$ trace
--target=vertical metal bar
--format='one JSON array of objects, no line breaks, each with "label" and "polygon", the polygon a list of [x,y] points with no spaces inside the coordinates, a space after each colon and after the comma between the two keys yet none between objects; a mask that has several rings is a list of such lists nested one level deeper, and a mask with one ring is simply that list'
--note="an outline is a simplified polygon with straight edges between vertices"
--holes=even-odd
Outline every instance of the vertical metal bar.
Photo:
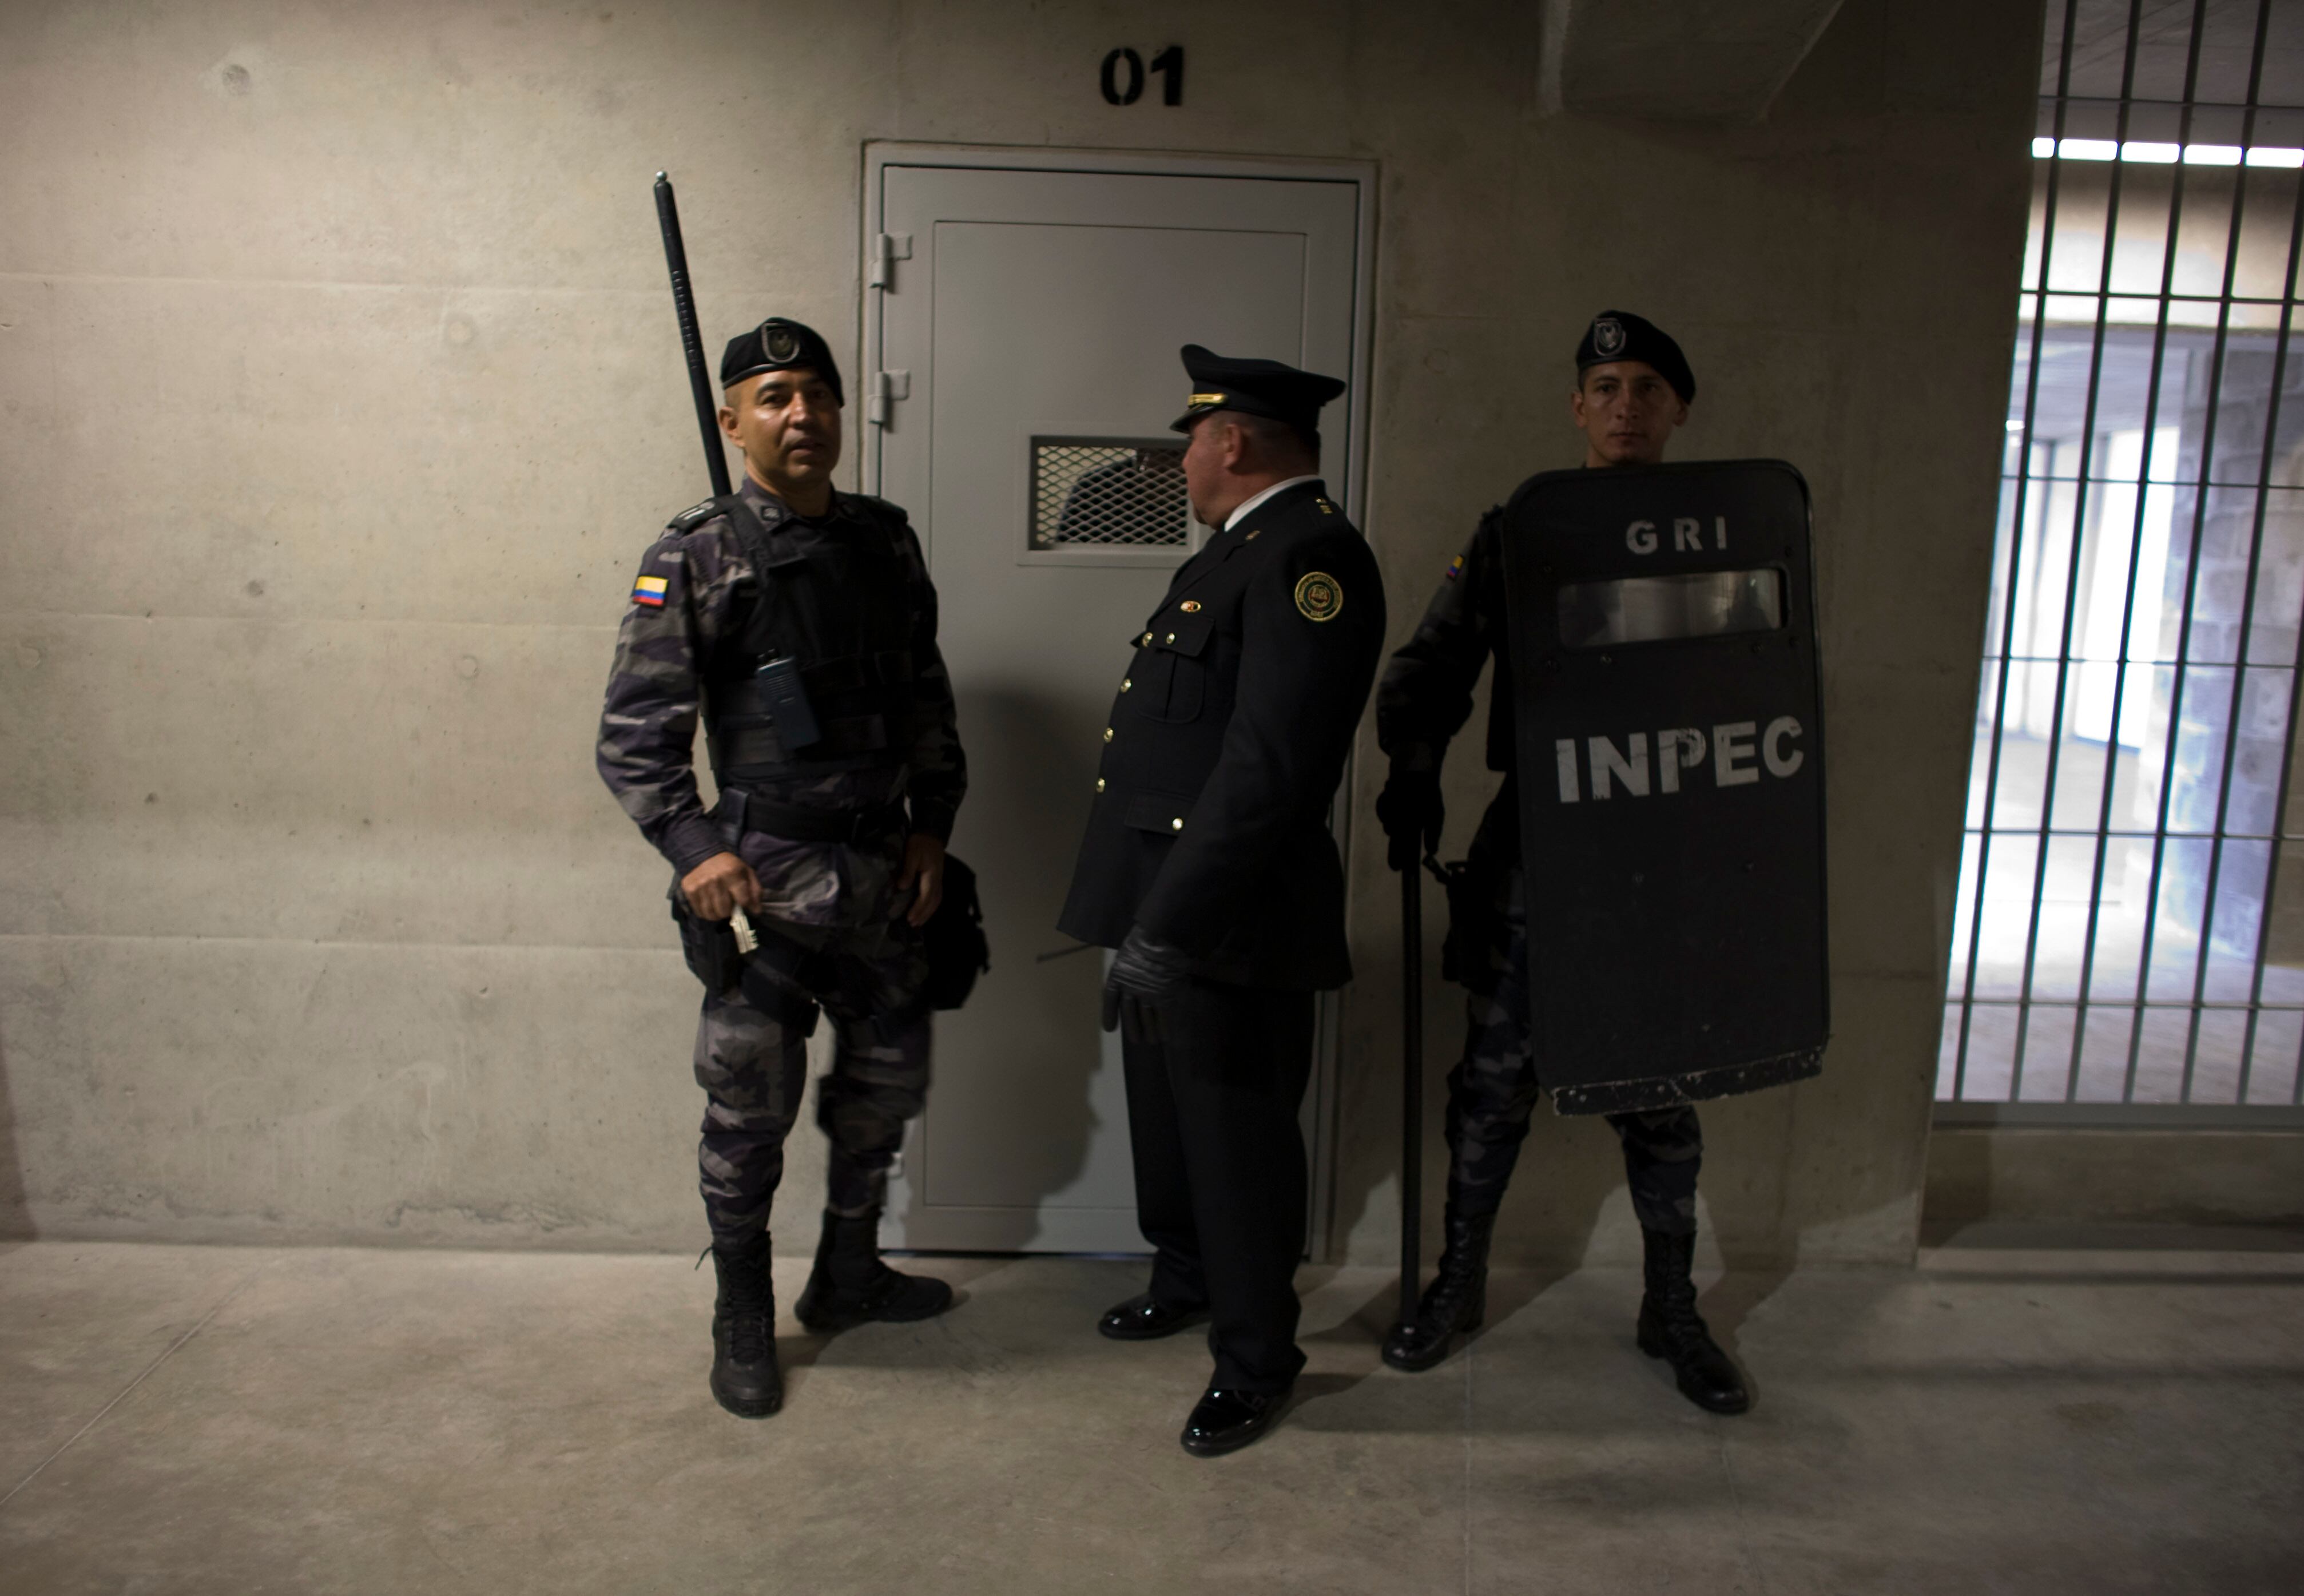
[{"label": "vertical metal bar", "polygon": [[[2071,677],[2073,638],[2080,608],[2079,580],[2087,547],[2091,464],[2096,452],[2096,426],[2101,395],[2102,362],[2127,163],[2114,160],[2111,169],[2087,388],[2071,509],[2071,549],[2064,575],[2062,625],[2055,665],[2031,900],[2019,997],[2017,1027],[2008,1096],[2011,1102],[2019,1099],[2029,1043],[2029,1029],[2060,769],[2067,689]],[[2142,0],[2130,0],[2114,144],[2124,142],[2129,126]],[[2084,1020],[2088,968],[2084,960],[2080,975],[2080,1004],[2074,1012],[2076,1046]]]},{"label": "vertical metal bar", "polygon": [[[1995,819],[2000,796],[1997,784],[2004,732],[2018,582],[2023,552],[2025,512],[2031,480],[2031,455],[2046,329],[2047,288],[2052,277],[2062,162],[2051,154],[2044,199],[2043,226],[2020,450],[2020,469],[2012,515],[2007,583],[2003,606],[1999,672],[1985,780],[1986,802],[1980,832],[1969,950],[1955,1063],[1953,1100],[1963,1099]],[[2066,123],[2079,0],[2066,0],[2052,132],[2060,148]]]},{"label": "vertical metal bar", "polygon": [[[2133,1101],[2159,919],[2159,893],[2164,867],[2168,816],[2190,641],[2191,620],[2198,589],[2199,566],[2196,548],[2190,553],[2176,634],[2176,656],[2172,675],[2168,724],[2152,836],[2152,853],[2145,897],[2146,927],[2139,955],[2137,995],[2131,1006],[2130,1047],[2124,1073],[2122,1102]],[[2177,166],[2164,254],[2156,353],[2164,345],[2170,307],[2167,298],[2182,221],[2186,166]],[[2206,0],[2195,0],[2180,118],[2180,143],[2190,140],[2202,43]],[[2157,410],[2147,420],[2156,433]],[[2201,488],[2208,474],[2204,453]]]},{"label": "vertical metal bar", "polygon": [[[2190,1103],[2195,1077],[2206,978],[2212,955],[2213,930],[2221,887],[2224,840],[2254,615],[2256,589],[2260,569],[2262,520],[2259,504],[2248,559],[2240,630],[2224,730],[2224,746],[2217,791],[2215,826],[2190,1004],[2179,1102]],[[2198,569],[2211,484],[2215,476],[2213,441],[2221,403],[2224,369],[2252,168],[2237,166],[2217,322],[2202,456],[2202,482],[2195,501],[2192,556],[2195,573]],[[2272,0],[2259,0],[2243,124],[2243,148],[2252,142]]]},{"label": "vertical metal bar", "polygon": [[[2244,1107],[2249,1099],[2262,998],[2269,930],[2280,870],[2282,842],[2293,767],[2292,748],[2300,706],[2300,684],[2304,684],[2304,649],[2291,651],[2289,666],[2291,679],[2287,715],[2283,723],[2283,752],[2274,806],[2263,904],[2254,947],[2250,991],[2234,1102]],[[2304,250],[2304,182],[2291,198],[2291,223],[2283,299],[2272,370],[2264,440],[2257,482],[2253,545],[2261,547],[2268,502],[2299,276],[2300,250]],[[2304,643],[2304,629],[2300,629],[2300,643]]]},{"label": "vertical metal bar", "polygon": [[[2116,784],[2122,722],[2136,607],[2137,583],[2157,429],[2156,422],[2163,377],[2176,241],[2183,199],[2184,166],[2179,162],[2173,177],[2156,304],[2156,328],[2146,398],[2144,431],[2138,471],[2136,507],[2131,522],[2122,622],[2114,661],[2114,683],[2101,779],[2094,862],[2087,911],[2077,1006],[2068,1065],[2064,1101],[2075,1101],[2085,1046],[2105,879],[2110,849],[2110,819]],[[2124,140],[2138,44],[2140,0],[2132,3],[2123,76],[2121,133]],[[2115,227],[2106,225],[2107,260],[2117,242]],[[2146,970],[2139,964],[2137,987],[2140,995]],[[2141,1017],[2131,1016],[2131,1037]]]}]

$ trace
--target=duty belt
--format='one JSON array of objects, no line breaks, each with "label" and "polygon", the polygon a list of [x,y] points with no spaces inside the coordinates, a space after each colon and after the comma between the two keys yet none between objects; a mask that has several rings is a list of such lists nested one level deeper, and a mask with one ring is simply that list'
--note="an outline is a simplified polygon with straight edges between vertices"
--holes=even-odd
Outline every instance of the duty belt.
[{"label": "duty belt", "polygon": [[721,793],[715,812],[739,837],[749,829],[792,841],[856,844],[877,835],[903,828],[908,817],[902,802],[860,809],[832,809],[777,803],[736,787]]}]

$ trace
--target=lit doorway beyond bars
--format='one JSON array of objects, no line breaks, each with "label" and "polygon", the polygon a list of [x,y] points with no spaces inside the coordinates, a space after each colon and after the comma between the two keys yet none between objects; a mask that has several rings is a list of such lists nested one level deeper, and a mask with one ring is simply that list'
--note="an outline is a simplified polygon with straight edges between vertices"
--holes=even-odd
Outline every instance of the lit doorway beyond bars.
[{"label": "lit doorway beyond bars", "polygon": [[1937,1090],[1939,1120],[2138,1124],[2290,1120],[2304,1103],[2304,788],[2298,781],[2299,637],[2304,620],[2304,362],[2290,356],[2304,212],[2304,0],[2050,0],[2027,254],[1962,861],[1954,909]]}]

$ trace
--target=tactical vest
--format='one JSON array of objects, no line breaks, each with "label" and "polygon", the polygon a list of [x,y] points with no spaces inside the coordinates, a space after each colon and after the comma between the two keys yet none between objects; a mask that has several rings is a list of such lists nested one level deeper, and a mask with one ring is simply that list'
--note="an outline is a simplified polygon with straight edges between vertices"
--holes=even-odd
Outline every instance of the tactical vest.
[{"label": "tactical vest", "polygon": [[[733,495],[709,501],[679,519],[692,527],[724,513],[756,575],[750,610],[707,666],[704,684],[707,742],[716,780],[724,790],[902,764],[910,753],[915,728],[915,662],[910,650],[921,603],[894,525],[868,507],[843,535],[795,537],[789,518],[771,529],[749,499]],[[755,671],[777,658],[794,659],[822,735],[805,748],[787,748],[780,738]]]}]

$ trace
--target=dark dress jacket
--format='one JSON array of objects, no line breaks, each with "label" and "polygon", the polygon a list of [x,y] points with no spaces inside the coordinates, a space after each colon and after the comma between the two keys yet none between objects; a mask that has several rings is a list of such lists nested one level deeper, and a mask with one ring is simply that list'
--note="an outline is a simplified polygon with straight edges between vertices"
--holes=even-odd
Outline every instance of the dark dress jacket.
[{"label": "dark dress jacket", "polygon": [[1135,923],[1183,948],[1203,977],[1254,987],[1322,990],[1349,981],[1343,872],[1327,816],[1382,651],[1386,614],[1376,565],[1364,540],[1317,480],[1288,488],[1257,506],[1180,568],[1161,604],[1131,641],[1135,653],[1112,707],[1094,803],[1059,930],[1084,942],[1116,947]]}]

